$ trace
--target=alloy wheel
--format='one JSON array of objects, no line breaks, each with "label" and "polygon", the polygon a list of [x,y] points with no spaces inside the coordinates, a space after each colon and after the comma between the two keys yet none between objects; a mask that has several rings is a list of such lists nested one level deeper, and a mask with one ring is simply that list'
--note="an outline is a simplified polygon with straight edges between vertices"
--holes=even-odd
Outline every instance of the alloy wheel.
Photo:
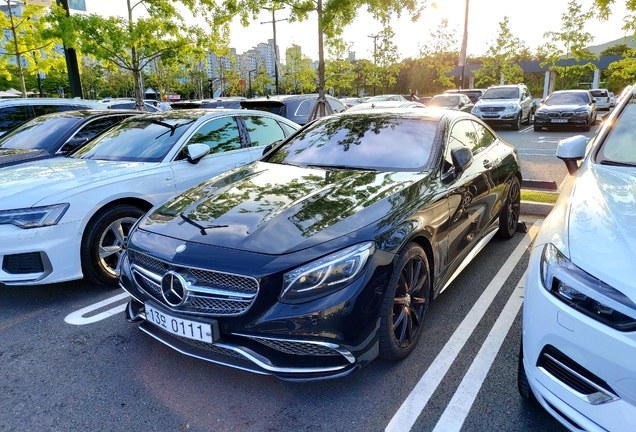
[{"label": "alloy wheel", "polygon": [[392,328],[393,335],[398,346],[403,349],[409,348],[413,343],[417,341],[426,309],[426,296],[428,292],[429,279],[425,264],[421,256],[417,255],[411,258],[404,266],[401,272],[396,289],[394,298]]},{"label": "alloy wheel", "polygon": [[103,269],[114,276],[117,275],[116,269],[120,256],[125,252],[129,231],[137,220],[137,218],[131,217],[125,217],[116,220],[107,227],[102,234],[99,241],[99,259]]},{"label": "alloy wheel", "polygon": [[514,233],[517,227],[520,211],[520,188],[518,182],[513,182],[510,187],[508,203],[507,204],[507,209],[508,215],[507,220],[509,232]]}]

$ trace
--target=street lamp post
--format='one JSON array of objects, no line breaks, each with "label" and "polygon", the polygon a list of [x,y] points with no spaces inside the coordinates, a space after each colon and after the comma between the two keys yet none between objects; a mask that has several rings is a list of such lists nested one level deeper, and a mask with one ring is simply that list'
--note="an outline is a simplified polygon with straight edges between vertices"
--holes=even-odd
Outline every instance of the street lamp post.
[{"label": "street lamp post", "polygon": [[374,52],[373,56],[374,60],[374,75],[373,92],[374,97],[376,94],[376,75],[377,71],[375,69],[377,66],[377,39],[380,35],[370,35],[366,37],[373,38],[374,42]]},{"label": "street lamp post", "polygon": [[276,33],[276,22],[284,21],[288,21],[288,18],[276,20],[275,17],[275,10],[278,10],[273,7],[265,9],[272,11],[272,21],[261,22],[261,24],[265,24],[272,23],[273,29],[274,54],[274,66],[275,82],[276,94],[280,94],[279,89],[278,58],[278,51]]},{"label": "street lamp post", "polygon": [[459,61],[459,66],[461,66],[461,80],[459,88],[462,89],[464,85],[465,79],[466,54],[467,46],[468,33],[467,29],[468,25],[469,1],[470,0],[466,0],[465,9],[465,16],[464,29],[462,43],[461,51]]}]

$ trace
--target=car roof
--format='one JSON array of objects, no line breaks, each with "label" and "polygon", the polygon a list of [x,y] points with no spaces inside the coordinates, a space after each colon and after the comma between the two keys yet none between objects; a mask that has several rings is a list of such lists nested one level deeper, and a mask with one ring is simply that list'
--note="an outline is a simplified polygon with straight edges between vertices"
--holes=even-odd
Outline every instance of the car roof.
[{"label": "car roof", "polygon": [[439,122],[444,118],[451,120],[462,118],[467,118],[477,120],[477,118],[471,114],[459,111],[430,108],[377,108],[372,110],[349,110],[333,115],[336,116],[360,116],[372,114],[385,114],[389,117],[402,117],[417,118],[426,121]]},{"label": "car roof", "polygon": [[100,117],[117,115],[124,114],[134,114],[136,113],[141,114],[141,111],[131,110],[123,110],[101,109],[97,109],[95,110],[81,110],[65,111],[47,114],[36,117],[34,119],[63,118],[67,118],[88,119]]},{"label": "car roof", "polygon": [[20,105],[82,105],[98,107],[103,106],[101,103],[89,100],[81,99],[52,98],[13,98],[11,99],[0,99],[0,107],[7,105],[11,106]]},{"label": "car roof", "polygon": [[283,117],[265,111],[244,109],[211,108],[212,109],[190,109],[176,110],[162,111],[150,113],[144,113],[144,118],[148,117],[155,119],[172,119],[195,120],[203,118],[210,118],[228,115],[234,115],[241,116],[254,115],[265,116],[283,120],[283,121],[294,124],[294,122]]},{"label": "car roof", "polygon": [[[313,99],[319,96],[316,92],[311,94],[286,95],[276,95],[260,97],[256,98],[246,99],[243,101],[248,103],[266,101],[277,101],[282,102],[299,99]],[[332,97],[328,95],[324,95],[327,97]]]},{"label": "car roof", "polygon": [[[366,102],[358,104],[353,107],[349,108],[349,110],[354,110],[356,111],[365,109],[370,110],[388,108],[403,108],[416,107],[420,106],[423,107],[425,106],[417,102],[405,101],[378,101],[374,102]],[[404,105],[408,105],[407,107],[403,107]]]}]

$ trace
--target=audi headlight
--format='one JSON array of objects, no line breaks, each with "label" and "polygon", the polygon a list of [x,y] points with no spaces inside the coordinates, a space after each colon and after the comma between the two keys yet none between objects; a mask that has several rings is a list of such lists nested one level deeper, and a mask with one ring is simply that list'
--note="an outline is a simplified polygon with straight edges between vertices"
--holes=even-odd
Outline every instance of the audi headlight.
[{"label": "audi headlight", "polygon": [[23,229],[37,228],[47,226],[56,225],[68,209],[69,204],[57,204],[57,205],[0,211],[0,225],[5,224],[11,224]]},{"label": "audi headlight", "polygon": [[544,288],[557,298],[574,309],[600,322],[617,330],[626,332],[636,330],[636,306],[627,296],[582,270],[565,257],[553,244],[547,244],[544,248],[541,261],[541,278]]},{"label": "audi headlight", "polygon": [[519,110],[520,108],[520,106],[519,105],[515,103],[511,103],[506,107],[505,112],[515,112]]},{"label": "audi headlight", "polygon": [[585,117],[589,116],[589,112],[587,110],[584,110],[580,111],[575,111],[574,114],[577,117]]},{"label": "audi headlight", "polygon": [[306,302],[330,294],[343,288],[361,274],[367,260],[374,250],[374,242],[367,242],[355,245],[329,255],[290,271],[283,276],[283,288],[280,298],[282,302],[295,303]]}]

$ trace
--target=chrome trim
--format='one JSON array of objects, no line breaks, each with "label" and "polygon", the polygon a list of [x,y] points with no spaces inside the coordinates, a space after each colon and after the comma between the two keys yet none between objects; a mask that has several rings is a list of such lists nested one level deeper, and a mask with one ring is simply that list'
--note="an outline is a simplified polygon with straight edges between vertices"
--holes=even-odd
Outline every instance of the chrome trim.
[{"label": "chrome trim", "polygon": [[622,398],[605,389],[596,384],[556,359],[552,356],[544,352],[543,355],[587,384],[597,390],[597,393],[587,394],[583,394],[577,391],[553,375],[542,366],[537,366],[538,369],[562,387],[570,392],[580,399],[592,405],[599,405],[619,400]]},{"label": "chrome trim", "polygon": [[135,294],[136,293],[131,292],[131,290],[128,290],[119,280],[119,287],[129,294],[131,297],[140,303],[144,303],[144,301],[139,299]]},{"label": "chrome trim", "polygon": [[[296,373],[300,374],[307,373],[323,373],[339,371],[345,368],[346,365],[320,368],[300,368],[278,367],[274,365],[266,358],[244,347],[238,347],[221,343],[212,344],[217,347],[227,349],[236,352],[250,361],[260,368],[273,373]],[[187,355],[211,362],[223,364],[227,366],[263,374],[263,372],[258,372],[231,364],[225,363],[189,353],[176,347],[143,327],[140,327],[141,330],[158,340],[183,354]],[[157,327],[148,321],[144,321],[153,327]]]},{"label": "chrome trim", "polygon": [[233,335],[238,336],[244,337],[252,339],[259,339],[279,341],[286,342],[311,344],[326,347],[334,350],[341,354],[344,357],[352,364],[355,363],[355,358],[351,352],[337,344],[326,342],[307,340],[303,340],[280,338],[266,337],[250,335],[238,333],[232,333]]},{"label": "chrome trim", "polygon": [[495,225],[497,227],[485,235],[466,257],[464,260],[442,288],[440,291],[440,293],[444,291],[464,269],[476,256],[487,244],[495,235],[499,228]]}]

